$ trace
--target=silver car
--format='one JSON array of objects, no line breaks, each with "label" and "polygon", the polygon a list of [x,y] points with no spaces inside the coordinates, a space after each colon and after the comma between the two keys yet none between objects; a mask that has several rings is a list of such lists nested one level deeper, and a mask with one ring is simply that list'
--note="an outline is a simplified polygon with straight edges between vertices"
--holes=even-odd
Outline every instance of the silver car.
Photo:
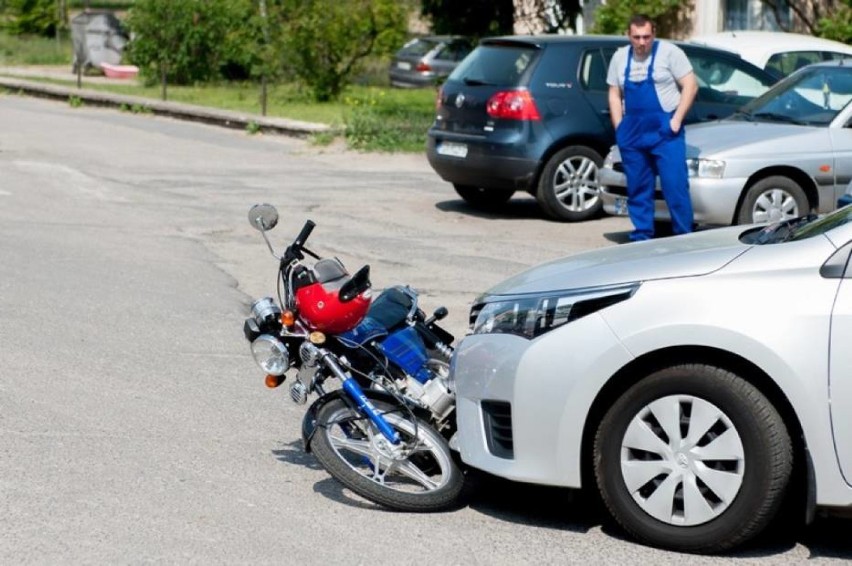
[{"label": "silver car", "polygon": [[389,79],[392,86],[401,87],[434,87],[449,75],[455,68],[473,49],[473,44],[469,38],[457,36],[428,36],[412,39],[396,52],[389,66]]},{"label": "silver car", "polygon": [[613,517],[628,533],[645,543],[687,552],[718,552],[737,546],[761,532],[778,513],[784,500],[807,502],[805,512],[787,515],[787,521],[803,520],[817,509],[852,513],[852,311],[852,205],[820,217],[813,216],[762,226],[724,228],[595,250],[534,267],[498,285],[476,299],[471,314],[471,333],[458,344],[450,367],[457,398],[458,449],[467,465],[522,482],[598,490]]},{"label": "silver car", "polygon": [[[708,225],[748,224],[793,218],[814,211],[821,213],[834,209],[852,174],[852,64],[836,61],[806,67],[778,83],[763,95],[744,106],[733,117],[710,123],[688,126],[686,130],[687,162],[690,175],[690,188],[696,223]],[[618,150],[615,146],[606,158],[599,175],[604,210],[611,214],[625,214],[627,210],[626,180]],[[666,220],[670,217],[658,185],[655,196],[657,220]]]}]

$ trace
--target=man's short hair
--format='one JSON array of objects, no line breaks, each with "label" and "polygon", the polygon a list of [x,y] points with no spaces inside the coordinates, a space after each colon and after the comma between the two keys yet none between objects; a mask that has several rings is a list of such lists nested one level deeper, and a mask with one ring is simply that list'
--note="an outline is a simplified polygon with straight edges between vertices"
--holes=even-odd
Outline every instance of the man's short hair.
[{"label": "man's short hair", "polygon": [[656,24],[650,17],[645,14],[637,13],[632,16],[629,21],[627,31],[629,31],[632,26],[642,27],[650,23],[654,33],[656,30]]}]

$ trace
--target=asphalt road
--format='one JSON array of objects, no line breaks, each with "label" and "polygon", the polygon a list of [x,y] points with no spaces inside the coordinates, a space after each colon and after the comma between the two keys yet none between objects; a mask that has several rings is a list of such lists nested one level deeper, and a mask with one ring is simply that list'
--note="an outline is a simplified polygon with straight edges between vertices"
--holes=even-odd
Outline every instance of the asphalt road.
[{"label": "asphalt road", "polygon": [[571,490],[520,485],[474,475],[459,510],[427,515],[386,512],[340,488],[300,447],[299,424],[304,408],[291,404],[284,390],[267,391],[240,331],[250,298],[273,293],[275,265],[258,234],[248,226],[246,211],[255,202],[275,203],[283,217],[272,238],[284,246],[308,217],[318,223],[308,245],[323,256],[338,255],[352,271],[369,262],[376,288],[406,282],[421,290],[424,307],[448,306],[448,325],[458,336],[465,332],[468,305],[477,293],[527,266],[579,250],[622,243],[629,227],[625,218],[606,218],[572,226],[547,222],[529,197],[517,197],[498,213],[484,214],[468,208],[434,175],[422,155],[360,155],[335,148],[318,149],[289,138],[252,136],[233,130],[0,94],[0,534],[0,564],[83,564],[195,563],[252,564],[645,564],[775,564],[848,562],[852,554],[848,520],[824,519],[792,535],[769,538],[727,557],[691,557],[635,545],[602,520],[596,506]]}]

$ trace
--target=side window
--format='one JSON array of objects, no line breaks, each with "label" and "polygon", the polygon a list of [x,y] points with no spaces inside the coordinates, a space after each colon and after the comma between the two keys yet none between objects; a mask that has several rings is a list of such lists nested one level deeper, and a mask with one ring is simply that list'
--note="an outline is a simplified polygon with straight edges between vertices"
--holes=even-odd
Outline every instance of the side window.
[{"label": "side window", "polygon": [[436,59],[455,62],[460,61],[471,51],[471,47],[467,43],[460,41],[456,41],[444,46],[436,55]]},{"label": "side window", "polygon": [[783,77],[800,68],[823,60],[821,53],[816,51],[797,51],[793,52],[778,53],[772,56],[767,63],[767,71],[770,67],[773,71],[777,70]]},{"label": "side window", "polygon": [[698,100],[703,102],[742,105],[767,91],[770,85],[764,77],[757,74],[739,60],[717,57],[713,54],[693,53],[687,53],[696,76],[699,87]]},{"label": "side window", "polygon": [[600,50],[594,50],[583,53],[581,60],[580,71],[580,83],[584,89],[596,91],[605,91],[609,88],[606,81],[607,70],[608,64]]}]

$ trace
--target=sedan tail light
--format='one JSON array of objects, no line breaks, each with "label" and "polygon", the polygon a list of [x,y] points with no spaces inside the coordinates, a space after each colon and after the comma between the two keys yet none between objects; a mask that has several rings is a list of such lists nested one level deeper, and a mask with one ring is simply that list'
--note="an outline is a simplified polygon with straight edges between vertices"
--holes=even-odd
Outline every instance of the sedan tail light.
[{"label": "sedan tail light", "polygon": [[501,91],[493,95],[488,101],[486,107],[488,115],[493,118],[516,120],[540,120],[541,118],[533,97],[527,90],[512,90],[508,91]]},{"label": "sedan tail light", "polygon": [[419,72],[428,72],[432,70],[430,65],[424,62],[420,62],[416,65],[415,70]]}]

